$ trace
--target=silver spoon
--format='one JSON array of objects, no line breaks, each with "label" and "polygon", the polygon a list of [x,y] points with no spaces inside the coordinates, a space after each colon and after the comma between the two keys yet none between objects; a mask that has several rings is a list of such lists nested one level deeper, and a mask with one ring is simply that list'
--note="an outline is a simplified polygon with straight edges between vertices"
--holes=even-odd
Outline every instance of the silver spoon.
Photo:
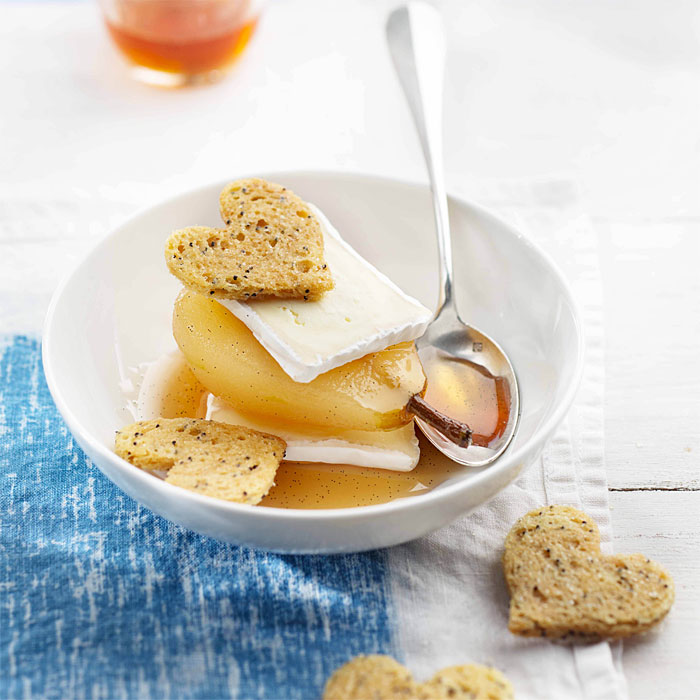
[{"label": "silver spoon", "polygon": [[[431,185],[440,263],[440,292],[436,315],[425,333],[417,342],[418,351],[427,376],[429,389],[447,374],[473,377],[476,383],[491,382],[498,398],[499,428],[484,437],[473,431],[469,446],[460,446],[420,418],[416,419],[423,433],[439,450],[458,463],[478,467],[488,465],[501,455],[513,439],[520,416],[519,388],[514,370],[506,354],[494,340],[461,320],[453,295],[453,270],[448,208],[443,177],[442,150],[442,87],[445,58],[445,45],[440,14],[435,8],[423,1],[413,0],[391,12],[387,21],[386,32],[388,44],[398,76],[413,116],[427,165]],[[431,402],[439,411],[450,415],[449,411],[432,397]],[[469,424],[467,416],[452,416]]]}]

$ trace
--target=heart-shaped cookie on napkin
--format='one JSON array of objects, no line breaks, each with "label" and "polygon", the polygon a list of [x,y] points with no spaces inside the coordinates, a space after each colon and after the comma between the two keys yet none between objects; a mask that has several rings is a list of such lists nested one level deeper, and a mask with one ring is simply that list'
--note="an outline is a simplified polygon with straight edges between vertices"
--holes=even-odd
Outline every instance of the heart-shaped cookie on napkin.
[{"label": "heart-shaped cookie on napkin", "polygon": [[336,670],[327,681],[322,700],[397,700],[401,699],[412,700],[417,696],[417,685],[408,669],[391,657],[384,655],[362,655],[354,658]]},{"label": "heart-shaped cookie on napkin", "polygon": [[439,671],[428,681],[419,686],[417,697],[422,700],[513,700],[514,696],[512,685],[502,673],[496,669],[478,664],[465,665],[448,667]]},{"label": "heart-shaped cookie on napkin", "polygon": [[518,520],[506,536],[503,566],[506,582],[511,596],[509,626],[510,632],[524,636],[540,636],[555,639],[591,641],[601,639],[615,639],[645,632],[664,618],[674,601],[674,590],[672,578],[662,567],[641,554],[605,555],[600,551],[600,536],[597,526],[588,515],[570,506],[554,505],[531,511]]},{"label": "heart-shaped cookie on napkin", "polygon": [[357,656],[335,671],[326,684],[322,700],[512,700],[514,696],[511,684],[498,670],[477,664],[448,667],[439,671],[426,683],[417,683],[408,669],[389,656],[381,655]]}]

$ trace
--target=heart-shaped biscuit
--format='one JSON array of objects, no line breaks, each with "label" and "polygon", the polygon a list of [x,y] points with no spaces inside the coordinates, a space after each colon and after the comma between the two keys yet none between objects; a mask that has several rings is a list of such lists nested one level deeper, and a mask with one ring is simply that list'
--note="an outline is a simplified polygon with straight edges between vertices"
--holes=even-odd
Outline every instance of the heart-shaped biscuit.
[{"label": "heart-shaped biscuit", "polygon": [[554,505],[531,511],[516,522],[506,537],[503,565],[506,582],[511,596],[509,628],[514,634],[562,639],[596,640],[621,638],[647,631],[667,614],[674,600],[673,580],[662,567],[641,554],[621,555],[603,555],[600,550],[600,536],[596,523],[583,512],[568,506]]},{"label": "heart-shaped biscuit", "polygon": [[419,686],[418,696],[419,700],[513,700],[514,696],[513,689],[510,683],[502,673],[496,669],[481,665],[470,664],[445,668],[435,674],[432,679]]},{"label": "heart-shaped biscuit", "polygon": [[417,686],[409,670],[389,656],[381,655],[361,655],[353,659],[335,671],[328,680],[324,691],[323,700],[413,700],[417,695]]},{"label": "heart-shaped biscuit", "polygon": [[389,656],[378,655],[356,657],[335,671],[326,684],[322,700],[512,700],[514,696],[511,684],[498,670],[489,667],[473,664],[446,668],[436,673],[432,679],[424,683],[417,683],[408,669]]},{"label": "heart-shaped biscuit", "polygon": [[309,206],[289,189],[257,178],[235,181],[226,186],[220,196],[220,209],[227,228],[195,226],[178,230],[171,234],[166,244],[165,259],[170,272],[191,290],[214,297],[244,301],[271,297],[315,300],[334,287],[330,271],[324,260],[324,241],[321,225]]},{"label": "heart-shaped biscuit", "polygon": [[286,450],[286,443],[280,438],[244,427],[209,420],[186,418],[159,418],[153,420],[136,422],[123,428],[115,435],[115,451],[120,457],[144,470],[166,472],[165,481],[200,494],[231,501],[256,505],[268,493],[274,482],[275,475]]}]

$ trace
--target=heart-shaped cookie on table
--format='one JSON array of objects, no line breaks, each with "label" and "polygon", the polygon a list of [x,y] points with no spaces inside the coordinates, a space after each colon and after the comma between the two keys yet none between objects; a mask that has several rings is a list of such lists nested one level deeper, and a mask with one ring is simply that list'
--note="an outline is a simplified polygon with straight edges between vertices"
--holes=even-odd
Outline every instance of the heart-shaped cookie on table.
[{"label": "heart-shaped cookie on table", "polygon": [[439,671],[426,683],[417,683],[408,669],[389,656],[381,655],[357,656],[335,671],[326,684],[322,700],[512,700],[514,696],[511,684],[498,670],[485,666],[473,664],[449,667]]},{"label": "heart-shaped cookie on table", "polygon": [[538,636],[556,639],[589,641],[621,638],[647,631],[665,617],[674,601],[674,590],[672,578],[662,567],[641,554],[605,555],[600,551],[600,534],[594,521],[584,513],[570,506],[554,505],[531,511],[518,520],[507,535],[502,562],[506,581],[511,596],[509,622],[511,633],[529,637]]}]

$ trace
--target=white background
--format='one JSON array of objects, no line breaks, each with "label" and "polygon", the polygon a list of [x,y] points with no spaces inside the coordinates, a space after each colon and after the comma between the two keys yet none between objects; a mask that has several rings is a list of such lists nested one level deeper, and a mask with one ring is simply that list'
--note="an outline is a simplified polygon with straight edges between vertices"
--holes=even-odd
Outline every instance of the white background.
[{"label": "white background", "polygon": [[[668,566],[677,582],[677,604],[660,632],[625,644],[625,665],[631,698],[696,698],[698,683],[696,657],[700,620],[700,79],[700,5],[694,0],[454,0],[444,3],[450,46],[446,93],[446,162],[448,186],[463,195],[488,179],[573,177],[581,184],[586,210],[600,233],[606,328],[606,453],[616,551],[642,551]],[[144,202],[191,185],[267,169],[333,168],[424,178],[420,152],[383,44],[383,19],[394,1],[287,0],[271,3],[253,43],[232,76],[217,86],[176,92],[151,89],[132,82],[109,42],[93,3],[0,3],[0,188],[38,199],[69,190],[75,197],[103,194]],[[102,231],[61,231],[60,257],[46,265],[50,237],[10,230],[0,233],[0,255],[7,273],[0,286],[26,289],[14,308],[4,310],[2,332],[38,332],[49,295],[66,264],[84,252]],[[43,275],[27,284],[34,263]]]}]

